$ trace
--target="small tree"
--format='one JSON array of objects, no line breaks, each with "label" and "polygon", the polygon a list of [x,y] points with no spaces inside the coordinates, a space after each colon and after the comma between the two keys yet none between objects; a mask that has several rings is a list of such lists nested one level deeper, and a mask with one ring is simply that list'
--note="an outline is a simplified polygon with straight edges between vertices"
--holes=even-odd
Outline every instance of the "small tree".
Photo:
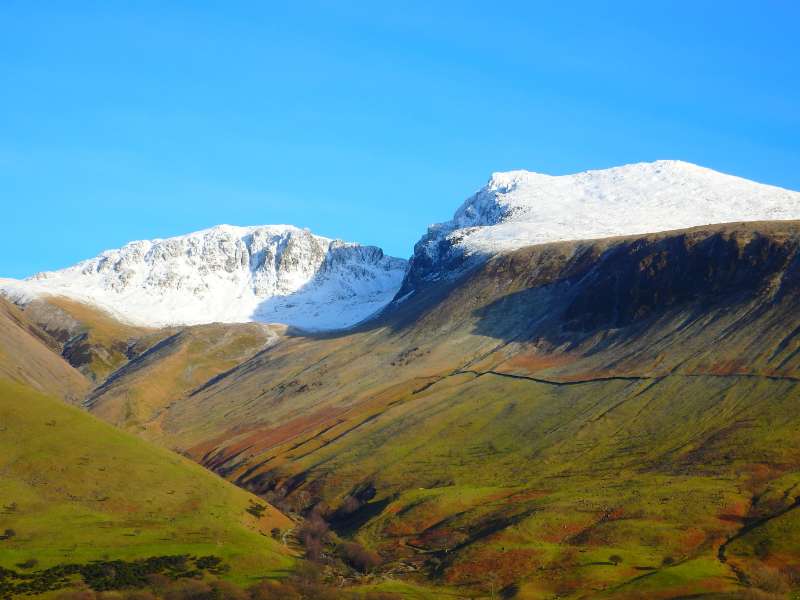
[{"label": "small tree", "polygon": [[623,562],[623,558],[616,554],[614,554],[609,557],[609,562],[610,562],[615,566],[616,566]]}]

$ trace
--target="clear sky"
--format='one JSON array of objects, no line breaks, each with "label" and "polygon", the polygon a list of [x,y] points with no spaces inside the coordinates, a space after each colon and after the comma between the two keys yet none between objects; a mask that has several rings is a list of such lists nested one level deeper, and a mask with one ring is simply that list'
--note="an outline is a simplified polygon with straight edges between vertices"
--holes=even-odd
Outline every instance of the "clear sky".
[{"label": "clear sky", "polygon": [[616,2],[347,2],[70,1],[3,0],[0,6],[0,276],[22,277],[41,270],[63,267],[130,240],[177,235],[221,223],[250,224],[292,223],[323,235],[382,246],[388,253],[406,257],[429,223],[444,220],[495,171],[521,168],[555,174],[665,158],[678,158],[764,182],[800,190],[800,3],[793,0]]}]

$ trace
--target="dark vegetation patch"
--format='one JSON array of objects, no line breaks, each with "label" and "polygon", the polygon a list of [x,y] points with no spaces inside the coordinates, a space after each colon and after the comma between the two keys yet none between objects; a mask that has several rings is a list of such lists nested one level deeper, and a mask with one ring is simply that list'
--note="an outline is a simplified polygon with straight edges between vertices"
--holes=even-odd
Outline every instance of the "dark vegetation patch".
[{"label": "dark vegetation patch", "polygon": [[[186,555],[152,557],[133,561],[113,560],[109,561],[99,560],[84,564],[62,564],[47,569],[26,573],[0,567],[0,599],[6,600],[23,595],[39,594],[64,588],[79,580],[94,591],[103,591],[147,587],[151,576],[162,575],[171,580],[201,578],[206,574],[219,575],[227,572],[227,567],[219,557],[213,556],[198,557]],[[36,559],[31,559],[27,564],[32,563]]]},{"label": "dark vegetation patch", "polygon": [[132,589],[112,592],[97,592],[84,586],[77,586],[60,592],[54,600],[400,600],[401,596],[393,593],[376,591],[344,590],[325,577],[323,570],[316,565],[306,564],[281,581],[267,579],[245,589],[228,581],[191,579],[171,580],[161,575],[150,576],[147,588]]},{"label": "dark vegetation patch", "polygon": [[251,500],[250,504],[246,510],[248,513],[259,519],[263,516],[267,509],[267,506],[256,502]]}]

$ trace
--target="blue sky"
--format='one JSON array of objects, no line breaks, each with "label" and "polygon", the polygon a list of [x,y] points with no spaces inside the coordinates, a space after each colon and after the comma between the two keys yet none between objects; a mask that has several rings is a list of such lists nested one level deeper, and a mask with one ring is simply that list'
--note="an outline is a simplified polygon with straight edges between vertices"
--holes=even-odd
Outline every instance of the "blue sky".
[{"label": "blue sky", "polygon": [[5,0],[0,6],[0,200],[4,224],[0,238],[0,276],[22,277],[41,270],[63,267],[130,240],[175,235],[218,224],[292,223],[327,236],[380,245],[390,253],[405,257],[429,223],[444,220],[495,171],[520,168],[556,174],[664,158],[678,158],[765,182],[800,190],[800,44],[797,40],[800,4],[792,1],[548,2],[163,2],[48,2]]}]

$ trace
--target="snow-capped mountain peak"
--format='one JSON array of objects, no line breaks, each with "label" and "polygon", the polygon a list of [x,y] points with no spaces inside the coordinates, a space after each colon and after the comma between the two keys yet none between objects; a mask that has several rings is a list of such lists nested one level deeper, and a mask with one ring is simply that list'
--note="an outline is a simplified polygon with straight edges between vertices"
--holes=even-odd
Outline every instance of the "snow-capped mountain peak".
[{"label": "snow-capped mountain peak", "polygon": [[661,160],[561,176],[555,176],[521,170],[494,173],[487,184],[464,202],[449,221],[431,226],[415,247],[404,290],[408,290],[412,282],[439,277],[485,256],[530,245],[559,241],[640,234],[725,222],[800,219],[800,193],[754,182],[681,161]]},{"label": "snow-capped mountain peak", "polygon": [[407,261],[385,256],[379,248],[333,240],[290,225],[273,225],[249,227],[220,225],[208,229],[172,238],[136,241],[63,270],[40,273],[24,281],[4,280],[0,286],[11,296],[47,294],[66,296],[96,305],[129,322],[153,326],[258,320],[288,324],[308,329],[329,329],[349,326],[365,318],[389,302],[399,287]]},{"label": "snow-capped mountain peak", "polygon": [[287,224],[247,227],[223,225],[177,237],[133,242],[61,271],[41,273],[23,281],[0,280],[0,291],[17,299],[43,294],[62,295],[97,305],[130,322],[152,326],[257,320],[293,325],[306,329],[334,329],[353,325],[384,307],[397,295],[398,304],[424,282],[453,274],[494,254],[540,243],[649,233],[725,222],[800,219],[800,193],[760,184],[681,161],[658,161],[558,176],[519,170],[494,173],[486,184],[459,207],[451,220],[431,226],[415,246],[411,262],[385,256],[379,248],[333,240]]}]

